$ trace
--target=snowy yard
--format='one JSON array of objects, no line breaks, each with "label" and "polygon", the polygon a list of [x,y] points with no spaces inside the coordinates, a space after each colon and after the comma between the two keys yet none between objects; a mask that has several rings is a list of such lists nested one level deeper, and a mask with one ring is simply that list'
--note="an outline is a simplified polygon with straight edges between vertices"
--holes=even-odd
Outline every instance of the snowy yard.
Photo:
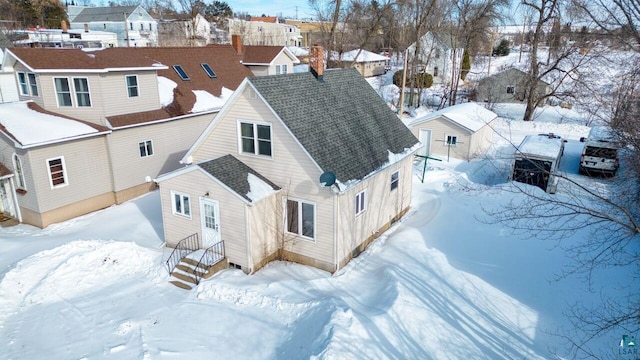
[{"label": "snowy yard", "polygon": [[[589,292],[581,277],[555,278],[570,261],[555,242],[513,236],[508,228],[483,222],[483,208],[499,208],[515,195],[500,190],[505,187],[512,142],[517,145],[525,135],[553,132],[569,139],[560,169],[577,178],[577,162],[583,145],[577,140],[588,133],[588,128],[576,123],[569,113],[529,123],[504,120],[497,121],[494,148],[487,158],[472,161],[430,162],[424,183],[420,181],[422,165],[416,163],[412,209],[405,217],[335,275],[299,264],[275,262],[250,277],[238,270],[225,270],[189,292],[172,286],[162,262],[169,253],[162,245],[162,224],[157,191],[129,202],[40,230],[23,224],[0,230],[0,357],[14,359],[141,358],[326,359],[525,359],[573,358],[567,347],[571,326],[564,314],[571,303],[598,303],[601,294]],[[594,290],[623,295],[632,270],[618,269],[597,273]],[[600,355],[614,357],[622,333],[607,333],[594,340],[592,347]],[[590,234],[586,228],[563,242],[575,242]],[[522,109],[504,109],[502,117]],[[607,182],[582,178],[586,182]]]}]

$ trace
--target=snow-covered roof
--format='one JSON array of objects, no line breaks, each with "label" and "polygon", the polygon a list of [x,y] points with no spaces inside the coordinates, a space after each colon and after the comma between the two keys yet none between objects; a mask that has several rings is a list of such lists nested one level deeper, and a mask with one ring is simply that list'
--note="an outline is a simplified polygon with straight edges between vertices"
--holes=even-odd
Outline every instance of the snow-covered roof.
[{"label": "snow-covered roof", "polygon": [[192,90],[196,97],[196,101],[191,111],[193,113],[213,110],[216,109],[220,109],[233,93],[233,91],[229,89],[223,87],[221,91],[222,92],[220,97],[217,97],[208,92],[204,90]]},{"label": "snow-covered roof", "polygon": [[517,153],[524,155],[544,157],[546,158],[553,159],[557,158],[562,148],[563,144],[563,139],[557,136],[543,134],[539,135],[527,135],[518,147]]},{"label": "snow-covered roof", "polygon": [[496,118],[497,114],[476,103],[472,103],[470,102],[451,106],[429,114],[428,115],[414,120],[409,123],[409,126],[411,126],[438,118],[442,117],[459,125],[467,129],[472,132],[476,132]]},{"label": "snow-covered roof", "polygon": [[16,141],[23,147],[30,147],[67,139],[95,135],[101,133],[98,129],[83,122],[34,110],[29,104],[33,101],[22,101],[20,102],[4,103],[0,104],[0,124],[3,128],[2,130]]},{"label": "snow-covered roof", "polygon": [[[340,56],[341,61],[354,61],[354,57],[356,62],[363,62],[384,61],[389,60],[389,57],[384,56],[365,50],[360,50],[356,49],[344,53]],[[338,54],[332,54],[332,58],[338,58]],[[361,52],[358,54],[359,50]]]},{"label": "snow-covered roof", "polygon": [[287,47],[294,55],[299,57],[308,56],[309,54],[309,50],[300,47],[292,46],[287,46]]}]

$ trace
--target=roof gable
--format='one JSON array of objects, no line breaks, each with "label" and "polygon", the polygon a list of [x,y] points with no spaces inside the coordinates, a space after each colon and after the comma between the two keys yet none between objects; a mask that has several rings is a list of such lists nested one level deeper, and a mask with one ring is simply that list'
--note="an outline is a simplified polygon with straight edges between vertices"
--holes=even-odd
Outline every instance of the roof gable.
[{"label": "roof gable", "polygon": [[275,184],[230,154],[219,158],[196,164],[203,170],[215,178],[246,201],[252,203],[260,200],[280,190],[280,187]]},{"label": "roof gable", "polygon": [[295,55],[284,46],[255,46],[249,45],[244,47],[244,52],[242,60],[244,65],[269,65],[283,52],[295,63],[299,63],[299,61]]},{"label": "roof gable", "polygon": [[362,179],[389,162],[389,155],[402,153],[416,145],[418,141],[355,69],[338,69],[324,72],[324,81],[320,82],[310,73],[302,73],[250,78],[248,80],[323,171],[332,171],[340,182]]},{"label": "roof gable", "polygon": [[413,120],[410,124],[412,126],[439,118],[443,118],[460,126],[466,129],[472,133],[476,132],[497,118],[497,114],[475,103],[464,103],[445,108],[435,112],[431,113],[424,117]]}]

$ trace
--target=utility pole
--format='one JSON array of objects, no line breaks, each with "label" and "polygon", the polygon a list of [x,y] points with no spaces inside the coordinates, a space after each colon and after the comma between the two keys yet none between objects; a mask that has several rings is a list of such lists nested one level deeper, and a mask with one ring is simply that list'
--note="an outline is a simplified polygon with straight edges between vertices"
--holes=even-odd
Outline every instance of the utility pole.
[{"label": "utility pole", "polygon": [[526,29],[527,18],[525,15],[524,19],[523,28],[521,39],[521,43],[520,48],[519,58],[518,62],[520,63],[521,61],[524,42],[525,31]]}]

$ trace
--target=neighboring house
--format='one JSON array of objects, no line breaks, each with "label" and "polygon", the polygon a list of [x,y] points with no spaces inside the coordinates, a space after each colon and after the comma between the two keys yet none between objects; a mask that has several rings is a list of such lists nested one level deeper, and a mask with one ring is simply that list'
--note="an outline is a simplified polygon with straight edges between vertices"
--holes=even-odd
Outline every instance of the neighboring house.
[{"label": "neighboring house", "polygon": [[186,167],[159,177],[166,246],[175,247],[184,238],[198,238],[200,248],[223,244],[229,264],[250,274],[275,258],[291,260],[334,273],[410,209],[413,155],[420,144],[357,71],[351,68],[323,71],[322,48],[313,48],[311,72],[247,78],[183,158]]},{"label": "neighboring house", "polygon": [[[525,72],[515,68],[511,68],[484,78],[479,81],[477,91],[477,100],[492,103],[524,103],[526,99],[528,76]],[[550,84],[538,79],[536,90],[539,97],[545,94],[550,94],[552,90]]]},{"label": "neighboring house", "polygon": [[193,19],[189,20],[162,19],[158,21],[158,43],[160,47],[173,46],[204,46],[208,44],[211,36],[211,24],[201,14],[197,14]]},{"label": "neighboring house", "polygon": [[156,20],[151,17],[143,7],[139,6],[114,6],[110,7],[85,7],[71,20],[70,28],[73,29],[104,31],[116,33],[118,40],[118,46],[123,47],[135,47],[158,46],[158,26]]},{"label": "neighboring house", "polygon": [[[308,48],[314,44],[323,42],[323,40],[330,31],[333,24],[330,22],[307,20],[301,20],[285,19],[285,24],[295,26],[300,29],[301,41],[297,46]],[[344,33],[348,31],[348,25],[343,22],[338,22],[334,25],[337,32]]]},{"label": "neighboring house", "polygon": [[14,40],[13,45],[17,47],[45,47],[68,48],[97,48],[114,47],[118,46],[117,34],[110,32],[85,29],[37,29],[35,30],[16,30],[11,32],[20,40]]},{"label": "neighboring house", "polygon": [[286,74],[293,71],[293,66],[300,63],[298,59],[287,47],[281,46],[244,46],[239,35],[232,35],[232,45],[238,54],[242,54],[242,63],[252,71],[255,76],[260,76]]},{"label": "neighboring house", "polygon": [[424,147],[419,151],[419,155],[430,156],[435,156],[446,158],[452,157],[467,160],[478,156],[486,152],[491,144],[493,130],[489,124],[498,117],[495,113],[475,103],[464,103],[442,109],[410,122],[409,126],[413,134],[420,139]]},{"label": "neighboring house", "polygon": [[260,19],[264,18],[256,18],[259,20],[253,21],[249,21],[238,19],[229,19],[229,32],[231,36],[236,35],[240,35],[243,43],[246,45],[259,45],[282,46],[300,46],[302,38],[300,34],[300,29],[294,25],[282,24],[275,22],[265,22]]},{"label": "neighboring house", "polygon": [[459,79],[460,70],[463,53],[463,48],[459,47],[459,43],[456,37],[447,33],[437,33],[429,31],[419,39],[419,51],[416,55],[416,42],[409,47],[409,63],[411,63],[414,56],[418,56],[419,71],[431,74],[435,85],[441,85],[450,86],[452,83],[452,79]]},{"label": "neighboring house", "polygon": [[[244,78],[253,74],[239,62],[241,58],[231,46],[214,46],[187,48],[109,48],[91,52],[74,49],[15,48],[7,50],[3,63],[3,71],[13,73],[13,88],[17,87],[20,101],[0,104],[0,139],[7,145],[0,149],[0,161],[15,174],[19,167],[24,175],[24,187],[17,186],[19,203],[23,221],[41,227],[131,199],[156,188],[152,179],[162,173],[179,168],[179,161]],[[68,124],[82,123],[82,129],[68,135],[55,130],[55,126],[43,126],[49,121],[67,124],[59,128],[76,127]],[[48,137],[35,141],[15,131],[35,132],[46,131]],[[11,126],[16,118],[25,120],[17,130]],[[17,103],[21,105],[19,118],[11,114]],[[42,117],[39,113],[46,113],[51,117]]]},{"label": "neighboring house", "polygon": [[337,53],[332,55],[332,60],[336,61],[337,60],[343,67],[353,65],[363,77],[368,77],[381,75],[387,72],[390,59],[389,57],[384,56],[365,50],[360,50],[356,49],[343,53],[339,57]]}]

